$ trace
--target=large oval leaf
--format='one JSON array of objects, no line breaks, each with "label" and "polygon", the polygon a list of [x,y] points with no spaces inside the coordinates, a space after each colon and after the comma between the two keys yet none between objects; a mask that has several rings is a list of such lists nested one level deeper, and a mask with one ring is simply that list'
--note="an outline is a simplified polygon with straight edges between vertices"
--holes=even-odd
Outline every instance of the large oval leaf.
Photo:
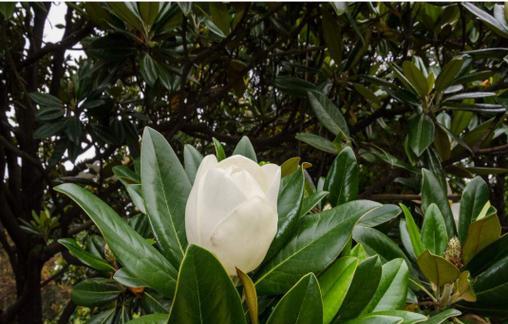
[{"label": "large oval leaf", "polygon": [[246,323],[240,297],[228,275],[218,260],[209,251],[194,245],[189,246],[181,264],[179,272],[177,286],[170,313],[169,323],[186,323],[191,324],[212,323],[237,324]]},{"label": "large oval leaf", "polygon": [[323,309],[320,290],[318,282],[314,274],[309,273],[296,283],[281,299],[277,304],[267,320],[266,324],[298,324],[323,323]]},{"label": "large oval leaf", "polygon": [[302,202],[304,191],[305,177],[304,179],[303,169],[300,168],[288,176],[282,178],[277,204],[278,217],[277,232],[275,238],[270,247],[265,260],[270,260],[283,246],[291,237],[295,231]]},{"label": "large oval leaf", "polygon": [[460,214],[458,224],[458,235],[461,242],[465,242],[469,226],[479,214],[489,199],[490,192],[487,183],[481,177],[477,176],[467,184],[462,194],[460,205]]},{"label": "large oval leaf", "polygon": [[336,315],[342,304],[351,284],[359,262],[357,258],[353,257],[342,257],[336,261],[323,273],[319,277],[319,281],[321,289],[323,301],[323,323],[330,323]]},{"label": "large oval leaf", "polygon": [[186,246],[185,221],[185,206],[191,187],[189,179],[175,153],[169,144],[161,134],[147,126],[143,133],[141,152],[141,184],[147,212],[156,238],[165,257],[176,267],[181,259]]},{"label": "large oval leaf", "polygon": [[105,303],[116,299],[125,289],[113,280],[102,278],[95,278],[91,279],[87,279],[80,282],[73,287],[71,295],[72,300],[75,304],[83,306],[93,306]]},{"label": "large oval leaf", "polygon": [[443,216],[446,226],[448,237],[453,237],[455,234],[455,224],[448,200],[446,192],[435,175],[430,171],[426,169],[422,169],[422,181],[421,185],[422,203],[422,207],[424,211],[433,203],[437,205]]},{"label": "large oval leaf", "polygon": [[419,267],[421,271],[428,280],[433,283],[439,287],[441,287],[445,284],[454,282],[458,277],[460,273],[458,269],[451,263],[442,257],[434,255],[427,250],[426,250],[417,258],[417,262]]},{"label": "large oval leaf", "polygon": [[283,292],[290,288],[303,274],[310,272],[318,272],[323,270],[334,261],[340,253],[351,236],[352,228],[359,218],[376,208],[381,208],[380,204],[371,201],[360,200],[350,202],[317,214],[310,214],[302,218],[302,223],[293,238],[263,268],[256,282],[259,294],[275,294]]},{"label": "large oval leaf", "polygon": [[421,237],[424,247],[434,254],[438,255],[442,255],[446,249],[448,242],[448,237],[444,220],[442,215],[439,209],[436,204],[432,203],[433,204],[429,205],[425,212],[423,224],[422,226]]},{"label": "large oval leaf", "polygon": [[320,123],[334,135],[337,136],[339,135],[343,138],[349,138],[349,130],[346,122],[342,114],[339,109],[326,95],[322,93],[312,92],[308,92],[308,98],[311,106],[316,116]]},{"label": "large oval leaf", "polygon": [[171,296],[174,290],[176,282],[176,269],[151,245],[131,227],[109,206],[100,199],[88,191],[74,184],[63,184],[53,188],[57,191],[65,194],[77,203],[87,214],[98,227],[109,247],[120,262],[128,271],[139,279],[146,283],[146,285],[158,291],[165,296]]},{"label": "large oval leaf", "polygon": [[361,243],[364,248],[370,255],[377,254],[385,261],[389,261],[398,258],[403,258],[409,263],[409,261],[404,253],[394,241],[390,239],[387,235],[378,230],[374,228],[367,227],[361,226],[355,226],[353,233],[353,239],[357,242]]},{"label": "large oval leaf", "polygon": [[462,256],[464,264],[466,264],[480,251],[498,239],[501,234],[501,225],[497,216],[498,215],[494,215],[482,218],[472,223],[468,228],[467,236],[463,247]]},{"label": "large oval leaf", "polygon": [[237,155],[236,154],[244,156],[256,162],[257,162],[257,157],[254,149],[252,144],[247,136],[243,136],[237,144],[233,152],[233,155]]},{"label": "large oval leaf", "polygon": [[193,183],[198,169],[201,162],[203,158],[202,154],[193,146],[189,144],[185,144],[187,145],[184,145],[184,164],[185,170],[187,174],[191,183]]},{"label": "large oval leaf", "polygon": [[431,119],[427,116],[422,114],[418,117],[410,121],[409,126],[408,139],[408,143],[411,150],[415,153],[417,157],[420,157],[423,153],[432,143],[434,139],[434,135],[435,129],[434,124]]},{"label": "large oval leaf", "polygon": [[328,199],[333,207],[349,201],[356,199],[358,192],[358,166],[356,158],[351,147],[345,147],[336,157],[329,171],[325,180],[324,189],[329,192]]},{"label": "large oval leaf", "polygon": [[381,311],[402,309],[405,304],[408,288],[408,280],[409,278],[408,267],[404,259],[395,259],[386,263],[382,267],[382,273],[380,281],[376,291],[373,296],[368,306],[364,309],[363,313]]}]

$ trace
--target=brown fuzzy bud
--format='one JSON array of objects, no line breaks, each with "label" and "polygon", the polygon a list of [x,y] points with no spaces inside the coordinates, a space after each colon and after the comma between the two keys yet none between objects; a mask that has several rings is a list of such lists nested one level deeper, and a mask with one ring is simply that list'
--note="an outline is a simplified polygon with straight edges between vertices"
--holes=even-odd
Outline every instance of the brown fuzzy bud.
[{"label": "brown fuzzy bud", "polygon": [[462,252],[461,245],[459,239],[455,236],[450,239],[444,256],[446,260],[450,261],[453,264],[458,268],[460,269],[463,265],[461,256]]}]

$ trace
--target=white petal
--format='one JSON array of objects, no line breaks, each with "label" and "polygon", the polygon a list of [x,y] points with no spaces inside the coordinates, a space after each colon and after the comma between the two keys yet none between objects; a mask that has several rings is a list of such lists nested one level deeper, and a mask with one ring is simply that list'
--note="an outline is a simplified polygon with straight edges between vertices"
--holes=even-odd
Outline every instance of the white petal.
[{"label": "white petal", "polygon": [[199,230],[200,240],[202,244],[210,238],[213,228],[221,221],[225,218],[238,206],[248,199],[236,185],[229,174],[225,171],[221,169],[211,169],[206,173],[201,181],[203,183],[199,186],[197,205],[197,226]]},{"label": "white petal", "polygon": [[266,193],[267,198],[271,201],[274,206],[277,206],[277,202],[280,185],[281,179],[281,170],[280,166],[273,164],[268,164],[261,166],[264,173],[265,177],[270,184]]},{"label": "white petal", "polygon": [[460,202],[455,203],[451,204],[451,209],[452,213],[456,226],[456,228],[458,228],[460,212]]},{"label": "white petal", "polygon": [[208,171],[209,170],[217,166],[218,162],[216,156],[212,154],[205,156],[201,162],[196,173],[195,182],[195,183],[199,181]]},{"label": "white petal", "polygon": [[229,275],[236,275],[235,267],[236,267],[247,273],[253,270],[261,264],[277,231],[277,211],[271,206],[269,202],[259,197],[254,197],[239,206],[225,219],[217,226],[212,234],[210,245],[206,247],[213,252],[218,258],[226,269]]},{"label": "white petal", "polygon": [[234,155],[223,160],[218,163],[217,167],[226,170],[231,170],[232,173],[243,170],[251,174],[252,177],[257,181],[263,192],[267,192],[272,181],[268,181],[267,177],[261,167],[255,162],[243,156],[239,155]]},{"label": "white petal", "polygon": [[260,186],[257,180],[248,172],[244,170],[236,170],[230,174],[232,180],[236,185],[243,193],[246,198],[250,198],[256,196],[266,197],[265,193]]}]

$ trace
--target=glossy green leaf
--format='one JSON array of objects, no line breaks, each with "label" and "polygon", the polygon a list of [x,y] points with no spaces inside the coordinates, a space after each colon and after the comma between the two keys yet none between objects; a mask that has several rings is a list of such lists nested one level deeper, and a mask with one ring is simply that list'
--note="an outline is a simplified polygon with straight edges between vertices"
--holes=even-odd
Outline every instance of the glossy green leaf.
[{"label": "glossy green leaf", "polygon": [[274,239],[265,258],[266,260],[270,260],[287,242],[294,235],[299,219],[299,214],[302,202],[304,191],[304,178],[303,169],[301,169],[282,179],[277,202],[278,220],[277,231]]},{"label": "glossy green leaf", "polygon": [[4,3],[0,3],[0,14],[2,14],[5,20],[7,20],[11,17],[14,12],[16,5],[16,3],[14,2],[2,2]]},{"label": "glossy green leaf", "polygon": [[98,257],[91,253],[85,250],[78,245],[74,239],[67,238],[65,239],[59,239],[58,242],[64,246],[69,250],[69,253],[81,261],[81,262],[90,267],[97,270],[110,272],[115,270],[113,266],[112,266],[103,259]]},{"label": "glossy green leaf", "polygon": [[51,107],[64,108],[64,105],[62,101],[58,98],[52,95],[44,93],[34,92],[29,94],[30,97],[34,102],[43,107]]},{"label": "glossy green leaf", "polygon": [[301,158],[299,157],[293,157],[288,159],[281,164],[281,176],[284,177],[289,175],[296,171],[300,165]]},{"label": "glossy green leaf", "polygon": [[160,133],[148,127],[143,132],[141,148],[141,183],[147,212],[156,238],[164,255],[177,268],[187,244],[185,230],[185,211],[186,203],[191,187],[190,181],[184,169],[170,145]]},{"label": "glossy green leaf", "polygon": [[410,238],[413,251],[417,258],[425,249],[421,237],[420,230],[414,220],[411,213],[408,208],[404,204],[400,204],[406,220],[406,227]]},{"label": "glossy green leaf", "polygon": [[349,130],[346,122],[340,110],[325,94],[312,92],[308,92],[308,98],[313,111],[320,123],[334,135],[336,136],[340,135],[344,139],[349,137]]},{"label": "glossy green leaf", "polygon": [[321,289],[323,304],[323,323],[330,323],[333,319],[342,305],[354,277],[354,275],[359,263],[358,259],[354,257],[342,257],[338,259],[319,276],[319,284]]},{"label": "glossy green leaf", "polygon": [[341,150],[333,162],[325,179],[324,189],[330,193],[328,199],[333,206],[336,206],[352,200],[356,199],[358,192],[359,181],[357,160],[353,151],[350,147],[346,147],[342,150]]},{"label": "glossy green leaf", "polygon": [[142,20],[134,5],[126,3],[118,2],[108,2],[108,8],[112,13],[123,21],[127,25],[134,28],[140,32],[144,32],[145,30]]},{"label": "glossy green leaf", "polygon": [[71,295],[72,300],[75,304],[83,306],[93,306],[102,304],[116,299],[124,290],[120,285],[113,280],[102,278],[94,278],[92,279],[87,279],[80,282],[73,287]]},{"label": "glossy green leaf", "polygon": [[421,185],[422,203],[422,207],[425,212],[432,203],[435,203],[437,205],[444,219],[446,226],[448,237],[453,237],[455,234],[455,223],[450,207],[445,189],[442,186],[435,174],[430,171],[426,169],[422,169],[422,181]]},{"label": "glossy green leaf", "polygon": [[361,243],[364,248],[370,255],[377,254],[385,260],[388,261],[398,258],[403,258],[409,261],[402,250],[400,249],[398,245],[385,234],[378,230],[374,228],[367,227],[361,226],[355,226],[353,233],[353,239],[357,242]]},{"label": "glossy green leaf", "polygon": [[372,314],[368,314],[357,318],[343,322],[338,322],[336,323],[353,324],[402,324],[403,322],[403,318],[398,316],[382,315]]},{"label": "glossy green leaf", "polygon": [[145,284],[141,281],[136,278],[132,275],[128,273],[125,269],[118,269],[113,276],[113,279],[122,285],[128,287],[138,288],[141,287],[145,287]]},{"label": "glossy green leaf", "polygon": [[318,135],[313,134],[309,133],[297,133],[295,137],[296,139],[305,143],[319,150],[329,153],[333,154],[337,154],[338,150],[336,145],[327,139]]},{"label": "glossy green leaf", "polygon": [[168,323],[212,323],[237,324],[246,323],[240,297],[228,275],[220,263],[211,253],[204,249],[194,245],[190,245],[187,250],[180,267],[178,278],[177,286],[171,309]]},{"label": "glossy green leaf", "polygon": [[381,207],[381,205],[372,201],[356,200],[317,214],[310,214],[303,217],[296,233],[290,241],[264,266],[256,282],[258,293],[263,294],[277,294],[285,291],[291,287],[303,274],[322,271],[334,261],[343,249],[350,237],[353,226],[361,217],[373,209]]},{"label": "glossy green leaf", "polygon": [[446,63],[437,78],[435,84],[435,91],[444,91],[448,87],[453,84],[453,83],[460,71],[462,67],[464,62],[463,58],[459,57],[455,57],[447,63]]},{"label": "glossy green leaf", "polygon": [[269,324],[298,324],[323,323],[323,306],[321,298],[321,294],[319,284],[314,274],[310,273],[300,279],[279,301],[270,315],[266,323]]},{"label": "glossy green leaf", "polygon": [[201,162],[203,158],[202,154],[195,148],[189,144],[185,144],[184,147],[184,163],[185,171],[191,183],[193,183],[198,169]]},{"label": "glossy green leaf", "polygon": [[424,97],[428,94],[430,90],[428,86],[427,80],[421,71],[417,67],[413,62],[409,61],[405,61],[403,64],[403,71],[404,75],[407,79],[416,93],[422,97]]},{"label": "glossy green leaf", "polygon": [[226,155],[223,147],[219,140],[215,139],[217,138],[212,138],[214,147],[215,149],[216,156],[218,161],[220,161],[226,158]]},{"label": "glossy green leaf", "polygon": [[480,309],[480,311],[487,313],[496,313],[503,314],[505,318],[508,314],[508,310],[506,307],[508,292],[508,255],[495,262],[483,272],[475,278],[473,285],[474,291],[476,294],[477,300],[474,306]]},{"label": "glossy green leaf", "polygon": [[146,214],[146,211],[142,192],[142,188],[141,184],[128,184],[127,186],[126,184],[126,189],[134,205],[141,213]]},{"label": "glossy green leaf", "polygon": [[153,26],[153,25],[156,20],[159,13],[159,11],[161,3],[155,2],[139,2],[137,4],[140,15],[143,21],[145,26],[149,27]]},{"label": "glossy green leaf", "polygon": [[158,78],[158,70],[156,66],[156,63],[149,54],[145,54],[142,59],[140,65],[140,72],[143,77],[143,78],[148,85],[153,86],[154,86]]},{"label": "glossy green leaf", "polygon": [[302,206],[300,211],[300,215],[305,215],[308,213],[322,201],[329,193],[326,191],[316,191],[309,196],[304,198],[302,202]]},{"label": "glossy green leaf", "polygon": [[288,76],[278,76],[274,81],[274,86],[283,90],[287,92],[292,95],[299,97],[306,97],[309,91],[317,92],[318,91],[317,87],[313,84],[305,80],[299,78]]},{"label": "glossy green leaf", "polygon": [[446,284],[454,282],[458,277],[460,273],[458,269],[451,263],[442,257],[432,254],[426,249],[417,259],[417,263],[421,271],[428,280],[433,283],[439,287],[441,287]]},{"label": "glossy green leaf", "polygon": [[57,134],[64,129],[66,125],[65,121],[67,120],[65,119],[60,119],[58,120],[44,123],[40,126],[34,131],[33,136],[36,139],[44,139],[48,138]]},{"label": "glossy green leaf", "polygon": [[493,16],[483,10],[479,8],[473,3],[464,2],[462,5],[463,6],[474,15],[485,23],[495,32],[499,35],[506,38],[508,37],[508,29]]},{"label": "glossy green leaf", "polygon": [[427,148],[431,145],[434,140],[435,127],[433,121],[427,116],[422,114],[418,117],[411,120],[409,124],[409,131],[408,136],[410,149],[415,153],[417,157],[420,157]]},{"label": "glossy green leaf", "polygon": [[256,162],[257,162],[257,157],[254,148],[252,144],[247,136],[243,136],[236,146],[233,152],[233,155],[237,155],[236,154],[244,156]]},{"label": "glossy green leaf", "polygon": [[403,310],[388,310],[384,311],[377,311],[369,315],[372,316],[389,316],[398,317],[402,319],[402,324],[410,324],[424,322],[428,319],[428,317],[422,314],[417,313]]},{"label": "glossy green leaf", "polygon": [[382,269],[382,265],[379,257],[376,255],[363,260],[358,266],[349,289],[340,309],[338,313],[339,315],[339,319],[350,319],[359,316],[362,311],[369,303],[372,297],[376,291],[381,277]]},{"label": "glossy green leaf", "polygon": [[404,259],[398,258],[385,263],[382,267],[382,272],[378,287],[371,300],[368,306],[364,309],[363,313],[398,309],[402,309],[405,304],[408,290],[408,280],[409,276],[408,267]]},{"label": "glossy green leaf", "polygon": [[424,248],[429,250],[432,253],[438,255],[442,255],[446,249],[448,242],[448,236],[446,230],[446,226],[442,215],[439,209],[436,204],[432,203],[427,207],[425,212],[424,219],[421,232],[421,237]]},{"label": "glossy green leaf", "polygon": [[508,256],[508,234],[505,234],[497,240],[480,251],[469,261],[465,268],[466,270],[470,271],[473,277],[477,276],[479,274],[488,268],[494,263],[499,260],[507,256]]},{"label": "glossy green leaf", "polygon": [[127,270],[149,286],[166,296],[170,296],[174,290],[176,282],[176,269],[151,245],[133,229],[109,206],[97,197],[88,191],[74,184],[63,184],[54,188],[54,190],[66,194],[80,206],[98,227],[109,247],[120,262]]},{"label": "glossy green leaf", "polygon": [[498,239],[501,235],[501,225],[497,216],[498,215],[492,215],[477,220],[469,225],[465,241],[463,245],[462,254],[463,263],[466,264],[480,251]]},{"label": "glossy green leaf", "polygon": [[376,209],[365,215],[358,221],[357,225],[367,227],[375,227],[379,225],[383,224],[395,218],[399,215],[401,211],[399,207],[395,205],[391,204],[383,204],[380,208]]},{"label": "glossy green leaf", "polygon": [[460,206],[460,214],[458,224],[458,236],[462,243],[466,238],[468,229],[470,225],[478,216],[489,199],[490,191],[488,185],[481,177],[477,176],[469,182],[467,184],[463,191]]},{"label": "glossy green leaf", "polygon": [[463,313],[455,309],[451,308],[443,311],[430,317],[426,322],[426,324],[435,324],[448,323],[448,320],[451,318],[460,316]]}]

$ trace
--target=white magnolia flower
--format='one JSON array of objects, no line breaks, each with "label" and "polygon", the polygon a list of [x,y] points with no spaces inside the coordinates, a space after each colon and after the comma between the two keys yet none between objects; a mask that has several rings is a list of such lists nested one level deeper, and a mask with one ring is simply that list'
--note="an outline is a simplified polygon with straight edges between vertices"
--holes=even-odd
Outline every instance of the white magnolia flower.
[{"label": "white magnolia flower", "polygon": [[280,167],[274,164],[268,164],[261,166],[251,160],[239,155],[235,155],[218,162],[214,155],[208,155],[201,162],[186,206],[185,221],[186,233],[189,244],[195,244],[205,248],[214,254],[222,263],[229,275],[236,275],[235,266],[246,273],[255,269],[262,262],[277,231],[277,200],[281,176]]}]

